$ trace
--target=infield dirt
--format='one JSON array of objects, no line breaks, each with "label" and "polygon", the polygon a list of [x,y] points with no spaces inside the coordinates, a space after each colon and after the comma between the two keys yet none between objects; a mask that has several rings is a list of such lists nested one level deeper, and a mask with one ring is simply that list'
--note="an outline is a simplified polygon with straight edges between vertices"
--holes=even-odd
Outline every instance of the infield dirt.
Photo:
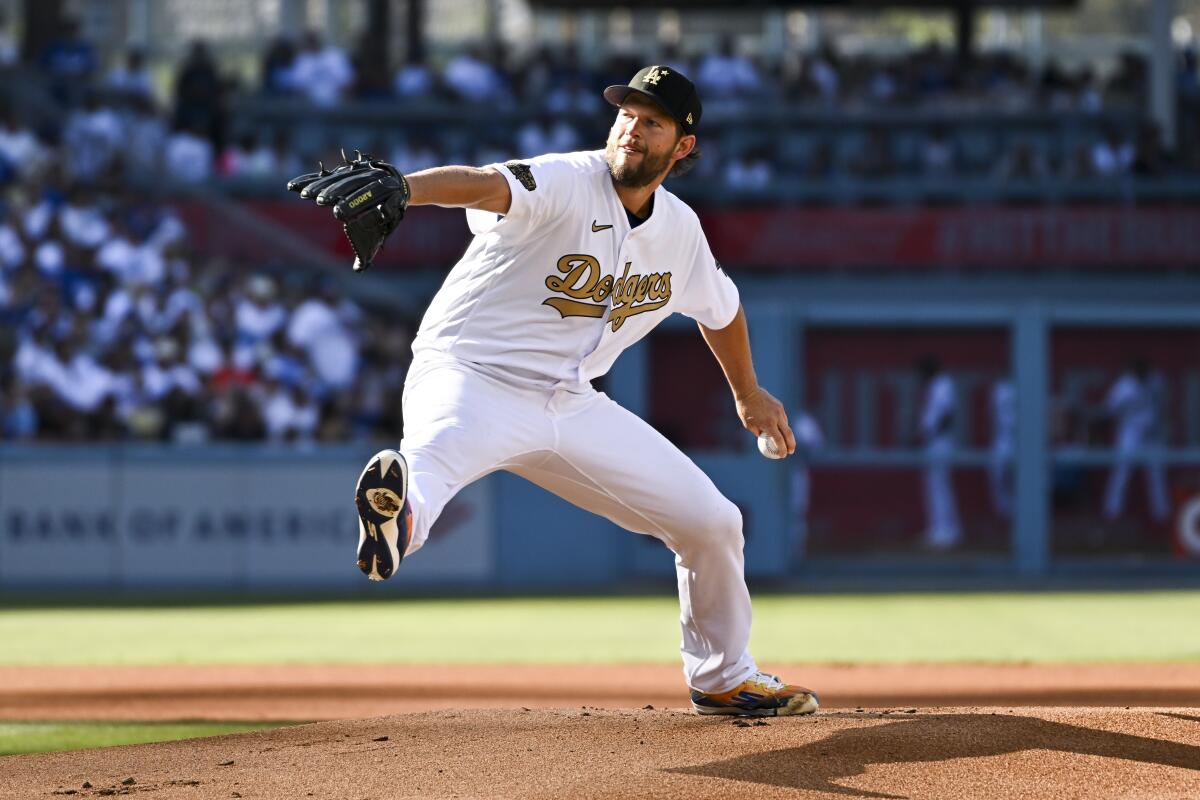
[{"label": "infield dirt", "polygon": [[693,716],[676,666],[364,666],[0,668],[0,719],[326,719],[318,724],[178,742],[0,758],[0,800],[63,797],[230,798],[362,800],[401,798],[926,798],[933,800],[971,798],[1200,798],[1200,665],[1028,665],[781,666],[780,674],[820,689],[825,707],[817,717],[745,720]]},{"label": "infield dirt", "polygon": [[699,717],[681,709],[612,710],[579,708],[567,710],[493,710],[444,711],[322,723],[207,739],[0,759],[0,799],[141,795],[150,798],[337,798],[347,800],[406,798],[914,798],[1192,798],[1200,796],[1200,713],[1189,709],[969,708],[829,712],[812,717],[752,721]]}]

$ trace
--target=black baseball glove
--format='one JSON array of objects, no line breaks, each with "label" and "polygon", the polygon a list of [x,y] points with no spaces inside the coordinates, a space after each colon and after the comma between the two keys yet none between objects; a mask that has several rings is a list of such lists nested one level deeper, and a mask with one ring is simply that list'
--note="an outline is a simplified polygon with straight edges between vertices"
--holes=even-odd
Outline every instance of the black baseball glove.
[{"label": "black baseball glove", "polygon": [[396,168],[385,162],[357,153],[353,162],[343,157],[344,163],[332,170],[326,170],[322,164],[318,172],[298,176],[287,183],[287,190],[298,192],[303,199],[314,199],[318,206],[332,206],[335,218],[341,221],[356,256],[353,268],[358,273],[368,268],[386,240],[403,218],[410,196],[408,181]]}]

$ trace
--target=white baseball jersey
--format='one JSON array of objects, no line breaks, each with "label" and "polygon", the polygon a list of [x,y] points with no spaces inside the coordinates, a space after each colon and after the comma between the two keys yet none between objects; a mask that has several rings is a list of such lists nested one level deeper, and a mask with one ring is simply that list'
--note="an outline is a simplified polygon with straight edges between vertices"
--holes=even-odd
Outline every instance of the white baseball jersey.
[{"label": "white baseball jersey", "polygon": [[430,304],[413,345],[415,354],[441,353],[477,365],[502,377],[548,388],[581,390],[590,380],[606,373],[621,351],[641,339],[670,313],[681,312],[709,328],[720,329],[731,323],[740,305],[736,287],[715,261],[694,211],[661,186],[655,192],[651,216],[633,229],[611,181],[603,150],[551,155],[491,166],[508,180],[513,201],[507,215],[471,210],[466,213],[474,239]]}]

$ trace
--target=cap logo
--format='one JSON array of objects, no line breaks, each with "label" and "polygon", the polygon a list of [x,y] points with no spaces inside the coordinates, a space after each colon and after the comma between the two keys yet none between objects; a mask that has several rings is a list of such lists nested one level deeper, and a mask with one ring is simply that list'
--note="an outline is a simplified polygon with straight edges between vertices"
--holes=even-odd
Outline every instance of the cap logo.
[{"label": "cap logo", "polygon": [[670,74],[668,70],[655,65],[643,79],[643,85],[650,84],[657,85],[662,78]]},{"label": "cap logo", "polygon": [[686,120],[687,124],[690,125],[694,124],[693,119],[693,115],[690,111],[687,115]]}]

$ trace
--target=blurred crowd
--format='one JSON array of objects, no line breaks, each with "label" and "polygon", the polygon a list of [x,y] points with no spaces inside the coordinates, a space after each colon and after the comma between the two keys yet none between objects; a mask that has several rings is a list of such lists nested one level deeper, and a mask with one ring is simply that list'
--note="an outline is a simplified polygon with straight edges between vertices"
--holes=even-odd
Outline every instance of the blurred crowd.
[{"label": "blurred crowd", "polygon": [[61,170],[51,165],[5,181],[0,221],[0,439],[14,440],[323,441],[399,439],[400,391],[408,358],[412,323],[393,314],[364,308],[343,296],[329,279],[249,270],[216,259],[199,263],[189,250],[186,226],[172,210],[137,193],[63,180]]},{"label": "blurred crowd", "polygon": [[[257,85],[239,85],[225,73],[205,42],[194,42],[173,73],[168,110],[159,110],[150,69],[142,52],[131,50],[120,65],[101,75],[94,49],[72,28],[42,55],[40,64],[53,90],[71,111],[60,129],[23,131],[15,118],[4,120],[6,144],[15,138],[28,150],[39,141],[61,143],[69,175],[86,181],[115,166],[142,176],[164,175],[183,183],[287,177],[336,156],[337,146],[361,149],[411,171],[442,163],[485,163],[600,145],[609,121],[600,92],[609,83],[624,83],[647,56],[613,55],[593,70],[565,51],[544,48],[516,58],[497,46],[465,47],[442,64],[411,57],[393,70],[386,63],[386,47],[368,32],[353,49],[343,48],[310,31],[295,41],[277,37],[263,53]],[[733,120],[704,130],[701,161],[687,180],[751,191],[789,182],[960,177],[1065,181],[1200,170],[1200,144],[1187,136],[1177,153],[1166,150],[1161,133],[1146,119],[1147,64],[1140,55],[1128,54],[1104,77],[1089,67],[1068,71],[1052,62],[1037,70],[1012,53],[979,54],[963,64],[948,49],[930,46],[905,55],[848,57],[828,46],[810,53],[792,52],[772,62],[741,51],[730,37],[709,53],[693,56],[666,45],[656,57],[695,78],[708,113]],[[402,125],[334,127],[307,113],[302,125],[237,115],[251,98],[288,99],[324,109],[354,103],[413,110]],[[848,112],[928,111],[947,121],[922,125],[771,125],[768,121],[738,122],[738,111],[782,108]],[[992,125],[970,126],[971,114],[1038,113],[1131,113],[1124,125],[1102,116],[1065,134],[1050,124],[1016,133]],[[419,108],[481,106],[537,110],[513,123],[456,122],[429,116]],[[1180,95],[1199,92],[1195,51],[1187,48],[1177,57]],[[8,161],[21,160],[18,146],[5,144]]]},{"label": "blurred crowd", "polygon": [[[163,103],[144,55],[133,49],[116,68],[102,73],[95,48],[70,26],[39,56],[37,70],[63,112],[50,120],[30,116],[20,105],[0,100],[0,439],[323,440],[396,439],[400,432],[400,395],[413,325],[389,309],[364,308],[346,298],[328,278],[199,259],[190,250],[186,222],[155,196],[155,180],[204,184],[212,180],[275,179],[303,172],[321,152],[308,152],[283,129],[271,136],[235,117],[234,97],[281,97],[324,108],[346,103],[516,105],[540,110],[516,125],[459,128],[420,119],[360,144],[409,172],[441,163],[483,163],[599,145],[610,118],[599,95],[603,85],[628,80],[643,59],[614,56],[599,70],[587,69],[564,54],[543,49],[517,61],[493,48],[467,48],[439,66],[412,58],[393,72],[377,62],[383,47],[369,36],[351,53],[308,32],[297,42],[276,39],[263,55],[259,86],[239,87],[224,74],[207,45],[196,41],[173,74],[169,103]],[[729,41],[697,59],[667,49],[658,59],[695,77],[708,112],[791,105],[817,108],[1099,112],[1142,107],[1146,66],[1132,56],[1104,81],[1088,69],[1069,74],[1052,66],[1037,72],[1007,55],[979,57],[965,68],[937,47],[894,59],[840,56],[830,48],[768,64],[743,54]],[[706,155],[686,181],[717,181],[736,189],[762,189],[780,180],[976,175],[1017,178],[1153,175],[1196,162],[1165,152],[1156,129],[1097,124],[1095,134],[1066,153],[1048,153],[1033,139],[1013,143],[1003,154],[979,151],[952,125],[909,132],[882,126],[849,132],[792,129],[780,136],[749,123],[715,128],[702,139]],[[1195,91],[1195,57],[1185,54],[1180,66],[1180,90]],[[16,47],[0,38],[0,68],[17,64]]]}]

